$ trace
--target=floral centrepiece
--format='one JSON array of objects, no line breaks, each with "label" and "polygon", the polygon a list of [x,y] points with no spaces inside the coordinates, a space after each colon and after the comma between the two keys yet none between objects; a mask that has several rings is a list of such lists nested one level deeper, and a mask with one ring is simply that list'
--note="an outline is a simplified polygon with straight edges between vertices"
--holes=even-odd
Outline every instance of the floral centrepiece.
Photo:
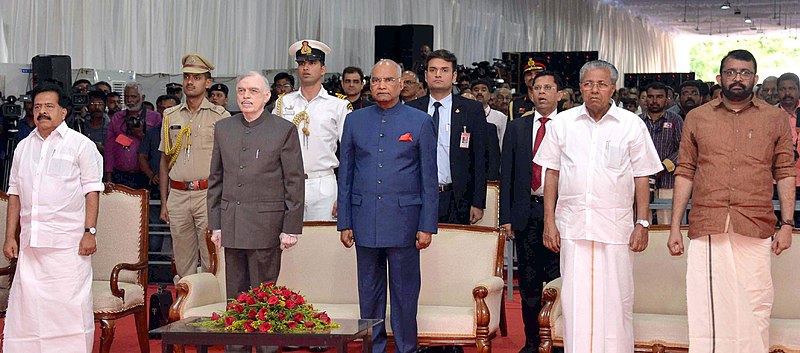
[{"label": "floral centrepiece", "polygon": [[272,333],[322,331],[339,327],[326,313],[315,310],[312,304],[306,302],[303,296],[283,286],[278,286],[274,282],[264,283],[257,287],[242,293],[235,299],[231,299],[224,313],[213,313],[210,319],[206,319],[196,324],[200,326],[219,328],[229,332],[265,332]]}]

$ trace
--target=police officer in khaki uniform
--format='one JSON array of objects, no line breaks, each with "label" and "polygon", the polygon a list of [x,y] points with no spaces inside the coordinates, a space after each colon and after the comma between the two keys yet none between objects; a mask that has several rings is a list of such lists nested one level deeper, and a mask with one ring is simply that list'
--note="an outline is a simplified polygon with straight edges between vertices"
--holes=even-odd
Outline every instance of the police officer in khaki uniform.
[{"label": "police officer in khaki uniform", "polygon": [[196,273],[199,253],[203,270],[209,270],[209,257],[205,242],[205,237],[207,226],[207,196],[208,180],[214,136],[214,126],[216,122],[231,115],[222,107],[211,103],[206,97],[206,91],[212,84],[211,71],[214,67],[209,60],[198,54],[187,54],[182,58],[183,88],[186,99],[183,103],[164,111],[162,130],[160,172],[160,184],[162,208],[161,218],[170,225],[176,269],[180,277]]},{"label": "police officer in khaki uniform", "polygon": [[508,115],[509,121],[519,118],[526,113],[534,110],[533,91],[533,79],[537,73],[545,70],[546,66],[540,62],[535,62],[533,58],[529,58],[527,63],[523,69],[523,79],[527,89],[527,93],[525,96],[514,99],[509,104],[509,108]]}]

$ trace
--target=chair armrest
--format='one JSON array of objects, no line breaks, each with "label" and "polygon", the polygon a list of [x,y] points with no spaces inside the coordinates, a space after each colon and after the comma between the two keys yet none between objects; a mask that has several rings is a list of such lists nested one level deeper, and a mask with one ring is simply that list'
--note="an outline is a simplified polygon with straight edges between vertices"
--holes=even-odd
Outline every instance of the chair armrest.
[{"label": "chair armrest", "polygon": [[[118,284],[119,278],[119,274],[121,270],[138,271],[146,270],[148,264],[146,260],[135,264],[123,263],[117,264],[113,269],[111,273],[110,280],[110,288],[113,295],[122,299],[124,299],[124,290],[119,288]],[[145,292],[147,288],[146,283],[144,286]],[[141,279],[141,273],[140,276]]]},{"label": "chair armrest", "polygon": [[188,309],[226,301],[225,293],[221,293],[219,283],[216,277],[209,273],[197,273],[182,278],[176,286],[177,298],[170,310],[170,320],[176,321],[182,318],[183,312]]},{"label": "chair armrest", "polygon": [[14,277],[16,268],[16,258],[10,260],[10,264],[6,267],[0,268],[0,276],[9,276],[8,282],[10,287],[13,282]]},{"label": "chair armrest", "polygon": [[543,290],[543,305],[538,317],[538,321],[540,328],[539,336],[545,339],[552,340],[552,328],[557,320],[562,316],[562,309],[560,303],[560,294],[562,283],[562,278],[560,277],[548,283],[547,283]]},{"label": "chair armrest", "polygon": [[475,302],[476,335],[487,335],[490,322],[493,317],[493,311],[495,320],[499,320],[500,315],[499,310],[504,286],[504,282],[501,278],[493,276],[478,282],[472,291]]}]

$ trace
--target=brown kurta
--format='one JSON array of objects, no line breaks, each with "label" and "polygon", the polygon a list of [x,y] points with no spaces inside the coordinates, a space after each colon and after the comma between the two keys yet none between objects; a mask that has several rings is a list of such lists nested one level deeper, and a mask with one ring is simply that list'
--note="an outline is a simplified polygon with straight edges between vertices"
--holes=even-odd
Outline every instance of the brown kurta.
[{"label": "brown kurta", "polygon": [[749,106],[737,112],[731,111],[719,98],[694,109],[687,115],[682,137],[678,159],[678,166],[674,174],[693,180],[692,210],[689,215],[689,238],[696,238],[704,235],[724,233],[726,216],[730,213],[732,224],[737,233],[752,237],[767,238],[775,233],[776,218],[772,201],[773,181],[795,176],[793,148],[789,124],[784,112],[755,97]]}]

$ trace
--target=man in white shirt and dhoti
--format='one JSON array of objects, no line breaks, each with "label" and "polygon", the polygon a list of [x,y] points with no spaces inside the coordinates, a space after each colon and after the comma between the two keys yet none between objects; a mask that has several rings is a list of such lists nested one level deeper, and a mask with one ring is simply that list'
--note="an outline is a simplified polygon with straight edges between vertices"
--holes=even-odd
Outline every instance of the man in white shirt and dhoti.
[{"label": "man in white shirt and dhoti", "polygon": [[648,228],[649,176],[661,171],[663,167],[644,123],[638,116],[609,103],[619,74],[614,66],[604,61],[593,61],[584,65],[580,71],[580,85],[585,104],[558,114],[551,124],[533,162],[546,169],[544,196],[544,243],[547,248],[560,253],[560,265],[563,282],[561,300],[565,324],[564,344],[566,353],[632,353],[634,349],[633,330],[633,252],[644,251],[648,242]]},{"label": "man in white shirt and dhoti", "polygon": [[[34,111],[36,128],[29,136],[20,142],[15,152],[9,180],[9,197],[4,255],[8,258],[18,258],[16,271],[10,293],[7,315],[5,320],[3,352],[91,352],[94,339],[94,322],[91,287],[92,281],[91,255],[96,251],[95,228],[98,212],[99,192],[105,189],[101,181],[103,170],[102,158],[94,144],[89,138],[67,127],[64,118],[68,115],[69,99],[58,86],[44,84],[34,90]],[[14,235],[19,224],[21,230],[19,244]]]}]

